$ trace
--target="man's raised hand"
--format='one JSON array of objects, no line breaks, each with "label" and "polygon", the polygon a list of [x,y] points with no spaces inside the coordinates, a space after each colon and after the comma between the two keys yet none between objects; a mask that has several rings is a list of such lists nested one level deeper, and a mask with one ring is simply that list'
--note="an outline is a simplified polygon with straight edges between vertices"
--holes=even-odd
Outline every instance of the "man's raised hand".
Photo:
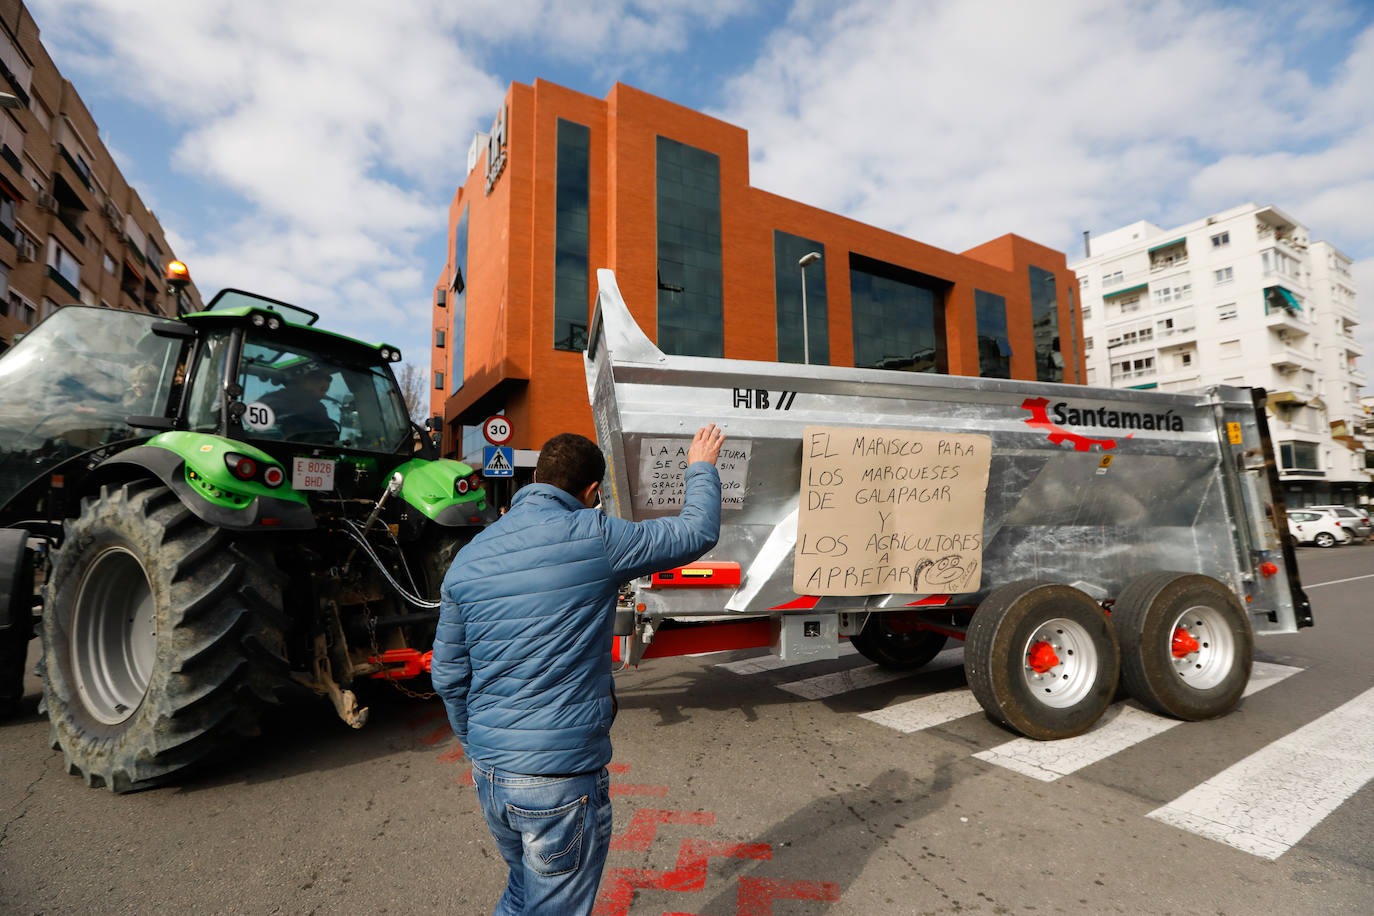
[{"label": "man's raised hand", "polygon": [[725,438],[723,430],[718,430],[714,424],[709,424],[696,431],[687,455],[688,464],[698,461],[705,461],[711,464],[715,463]]}]

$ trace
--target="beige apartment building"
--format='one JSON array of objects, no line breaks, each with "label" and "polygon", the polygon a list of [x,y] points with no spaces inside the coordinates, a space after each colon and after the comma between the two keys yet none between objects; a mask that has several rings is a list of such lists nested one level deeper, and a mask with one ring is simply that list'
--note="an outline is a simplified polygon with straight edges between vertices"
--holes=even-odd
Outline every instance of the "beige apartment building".
[{"label": "beige apartment building", "polygon": [[[7,107],[0,108],[0,352],[54,309],[74,303],[175,315],[179,304],[168,292],[164,278],[166,264],[175,257],[157,219],[127,182],[99,137],[98,128],[72,83],[62,76],[42,45],[37,24],[20,0],[0,0],[0,94]],[[199,294],[192,285],[180,293],[180,308],[191,311],[200,308]]]}]

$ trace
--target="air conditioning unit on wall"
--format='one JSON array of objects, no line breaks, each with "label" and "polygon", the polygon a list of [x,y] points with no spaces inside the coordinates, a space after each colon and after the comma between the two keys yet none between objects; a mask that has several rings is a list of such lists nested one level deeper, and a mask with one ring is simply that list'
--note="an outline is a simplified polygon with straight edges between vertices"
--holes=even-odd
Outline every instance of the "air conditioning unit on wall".
[{"label": "air conditioning unit on wall", "polygon": [[50,192],[40,192],[36,199],[37,206],[41,209],[56,211],[58,207],[55,197]]},{"label": "air conditioning unit on wall", "polygon": [[37,245],[30,239],[25,236],[21,236],[17,241],[16,245],[18,258],[21,261],[36,261],[38,257]]}]

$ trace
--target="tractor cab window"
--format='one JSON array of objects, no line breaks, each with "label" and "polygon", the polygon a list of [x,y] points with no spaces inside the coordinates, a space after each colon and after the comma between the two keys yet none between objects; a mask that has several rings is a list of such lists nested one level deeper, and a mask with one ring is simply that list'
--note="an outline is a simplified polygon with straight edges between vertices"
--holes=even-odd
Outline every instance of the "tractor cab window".
[{"label": "tractor cab window", "polygon": [[162,316],[76,306],[60,308],[6,352],[0,362],[0,386],[6,393],[0,405],[0,504],[65,459],[110,443],[152,434],[128,425],[129,416],[164,416],[177,379],[181,343],[151,334],[151,327]]},{"label": "tractor cab window", "polygon": [[384,365],[348,362],[326,353],[299,347],[286,347],[270,339],[259,339],[250,334],[246,339],[239,367],[245,411],[241,421],[245,436],[389,452],[409,441],[412,432],[405,409],[391,375]]}]

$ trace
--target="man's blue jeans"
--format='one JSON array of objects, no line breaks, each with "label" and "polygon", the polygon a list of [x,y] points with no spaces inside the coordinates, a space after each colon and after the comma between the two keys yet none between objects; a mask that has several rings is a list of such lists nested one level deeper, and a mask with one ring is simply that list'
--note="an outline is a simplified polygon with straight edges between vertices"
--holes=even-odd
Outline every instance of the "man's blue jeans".
[{"label": "man's blue jeans", "polygon": [[584,916],[592,910],[606,860],[612,828],[608,770],[570,776],[532,776],[501,770],[473,761],[473,777],[484,818],[509,869],[508,884],[492,916]]}]

